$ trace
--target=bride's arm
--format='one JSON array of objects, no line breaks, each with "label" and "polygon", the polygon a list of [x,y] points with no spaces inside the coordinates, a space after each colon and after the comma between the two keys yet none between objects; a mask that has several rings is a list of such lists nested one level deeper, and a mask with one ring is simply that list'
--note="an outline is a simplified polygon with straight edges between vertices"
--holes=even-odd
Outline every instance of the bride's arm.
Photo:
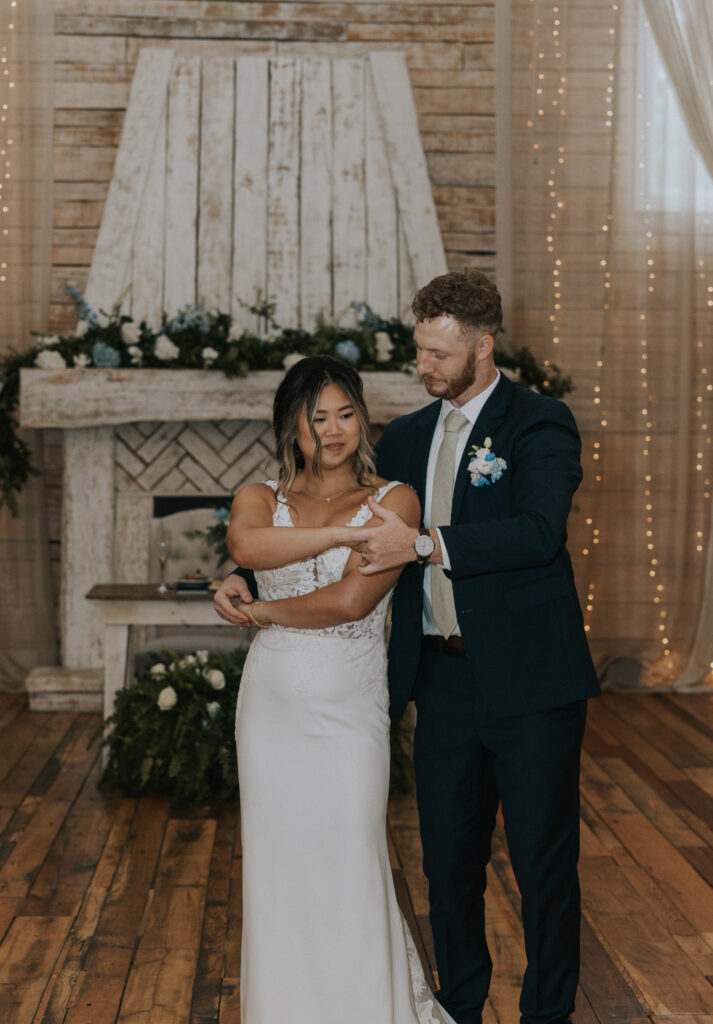
[{"label": "bride's arm", "polygon": [[[317,629],[358,620],[365,617],[372,610],[395,583],[404,567],[399,566],[377,574],[365,576],[358,571],[363,556],[354,550],[349,557],[343,576],[340,580],[304,595],[280,600],[255,602],[254,606],[246,605],[246,609],[253,607],[257,621],[267,625],[272,624],[307,629]],[[402,485],[391,490],[382,500],[381,505],[395,512],[411,526],[418,527],[420,520],[420,505],[416,493],[409,487]],[[382,521],[374,516],[367,526],[378,526]]]},{"label": "bride's arm", "polygon": [[259,570],[279,568],[297,561],[313,557],[333,547],[340,531],[339,527],[333,526],[308,528],[292,527],[276,527],[272,525],[274,496],[271,489],[265,484],[253,484],[245,487],[236,495],[231,507],[231,519],[226,538],[226,544],[231,557],[242,569]]}]

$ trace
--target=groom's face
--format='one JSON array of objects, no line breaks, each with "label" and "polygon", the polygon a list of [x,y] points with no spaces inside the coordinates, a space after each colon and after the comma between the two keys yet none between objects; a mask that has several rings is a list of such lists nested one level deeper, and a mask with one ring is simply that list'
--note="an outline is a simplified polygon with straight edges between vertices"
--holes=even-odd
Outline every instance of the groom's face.
[{"label": "groom's face", "polygon": [[414,331],[414,339],[417,349],[417,371],[422,378],[429,394],[437,398],[452,400],[468,391],[475,383],[477,371],[477,352],[475,340],[468,337],[457,320],[449,316],[442,316],[418,322]]}]

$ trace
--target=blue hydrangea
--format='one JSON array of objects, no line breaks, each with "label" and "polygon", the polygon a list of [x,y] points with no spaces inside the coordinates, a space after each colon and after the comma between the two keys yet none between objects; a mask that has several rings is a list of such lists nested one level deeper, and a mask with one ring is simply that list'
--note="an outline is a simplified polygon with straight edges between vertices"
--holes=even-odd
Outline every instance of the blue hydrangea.
[{"label": "blue hydrangea", "polygon": [[349,339],[339,342],[335,347],[335,353],[350,364],[355,364],[361,359],[361,351],[354,341]]},{"label": "blue hydrangea", "polygon": [[217,509],[214,509],[212,514],[214,518],[218,520],[223,521],[227,520],[229,516],[229,511],[226,507],[222,507]]},{"label": "blue hydrangea", "polygon": [[379,329],[384,323],[381,317],[376,314],[366,302],[357,303],[352,301],[351,306],[356,312],[361,314],[361,319],[363,323],[375,330]]},{"label": "blue hydrangea", "polygon": [[121,357],[119,351],[113,347],[100,341],[95,343],[92,349],[92,359],[95,367],[106,368],[115,368],[119,366],[121,362]]}]

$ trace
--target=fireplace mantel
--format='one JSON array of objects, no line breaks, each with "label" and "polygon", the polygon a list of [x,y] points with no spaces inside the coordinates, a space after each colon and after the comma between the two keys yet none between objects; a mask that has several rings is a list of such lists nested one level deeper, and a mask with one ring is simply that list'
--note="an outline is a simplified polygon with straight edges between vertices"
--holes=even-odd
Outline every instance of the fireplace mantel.
[{"label": "fireplace mantel", "polygon": [[[162,422],[236,419],[271,420],[273,395],[284,373],[280,371],[256,371],[243,378],[229,378],[217,370],[126,369],[89,369],[49,370],[26,368],[21,371],[20,396],[20,422],[22,427],[72,429],[92,428],[144,421]],[[420,378],[415,375],[387,372],[367,372],[362,375],[371,418],[374,423],[386,423],[425,404],[427,396]]]}]

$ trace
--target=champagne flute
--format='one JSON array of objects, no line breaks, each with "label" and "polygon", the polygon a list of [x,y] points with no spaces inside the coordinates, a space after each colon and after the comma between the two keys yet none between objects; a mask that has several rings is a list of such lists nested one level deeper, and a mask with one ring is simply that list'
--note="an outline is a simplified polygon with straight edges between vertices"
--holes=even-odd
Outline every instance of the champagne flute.
[{"label": "champagne flute", "polygon": [[169,548],[167,539],[164,536],[160,541],[158,546],[159,552],[158,556],[159,560],[161,575],[161,581],[158,588],[159,592],[163,594],[167,592],[168,589],[165,582],[165,572],[167,561]]}]

